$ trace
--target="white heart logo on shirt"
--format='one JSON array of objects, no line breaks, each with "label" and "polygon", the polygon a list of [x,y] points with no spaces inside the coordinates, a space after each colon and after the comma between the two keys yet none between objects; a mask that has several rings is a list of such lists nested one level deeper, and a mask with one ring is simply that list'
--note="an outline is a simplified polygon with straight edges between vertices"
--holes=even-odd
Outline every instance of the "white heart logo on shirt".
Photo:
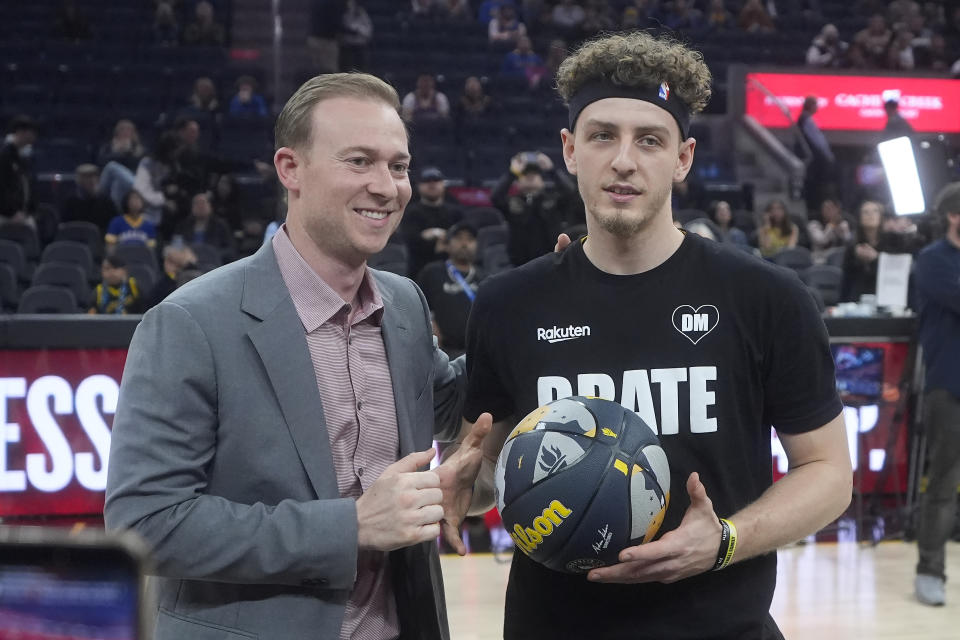
[{"label": "white heart logo on shirt", "polygon": [[719,319],[718,309],[713,305],[702,305],[695,309],[689,305],[680,305],[674,311],[672,317],[672,324],[677,331],[686,337],[695,345],[717,326]]}]

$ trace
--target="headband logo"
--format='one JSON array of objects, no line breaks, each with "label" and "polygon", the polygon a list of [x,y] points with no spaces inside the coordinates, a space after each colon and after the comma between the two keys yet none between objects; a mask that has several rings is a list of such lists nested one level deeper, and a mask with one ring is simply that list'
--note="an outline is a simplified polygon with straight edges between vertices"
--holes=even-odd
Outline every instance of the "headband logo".
[{"label": "headband logo", "polygon": [[662,82],[659,88],[658,97],[666,102],[668,100],[670,92],[669,86],[667,82]]}]

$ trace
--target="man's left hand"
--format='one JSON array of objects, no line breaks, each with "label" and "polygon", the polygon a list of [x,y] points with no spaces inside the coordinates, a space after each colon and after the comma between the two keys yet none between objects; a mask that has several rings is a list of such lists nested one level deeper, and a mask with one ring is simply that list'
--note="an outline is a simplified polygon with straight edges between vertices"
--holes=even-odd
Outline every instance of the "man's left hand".
[{"label": "man's left hand", "polygon": [[569,236],[565,233],[558,234],[557,242],[554,249],[554,252],[560,252],[564,250],[568,246],[571,244],[571,240]]},{"label": "man's left hand", "polygon": [[442,503],[444,515],[441,525],[441,533],[449,545],[461,556],[466,554],[466,549],[460,536],[459,528],[468,512],[473,496],[474,485],[482,464],[484,439],[492,428],[492,416],[488,413],[482,413],[468,434],[453,454],[433,470],[440,477],[440,484],[443,494]]},{"label": "man's left hand", "polygon": [[654,582],[671,583],[710,570],[715,564],[720,543],[722,528],[705,488],[697,473],[691,473],[686,486],[691,502],[678,528],[665,534],[660,540],[625,549],[619,555],[620,564],[589,571],[588,578],[591,582],[634,583]]}]

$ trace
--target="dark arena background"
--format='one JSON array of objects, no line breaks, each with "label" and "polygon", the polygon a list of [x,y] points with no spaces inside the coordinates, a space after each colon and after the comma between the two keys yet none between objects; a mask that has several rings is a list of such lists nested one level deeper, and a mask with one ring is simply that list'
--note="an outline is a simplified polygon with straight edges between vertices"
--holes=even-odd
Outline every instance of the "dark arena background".
[{"label": "dark arena background", "polygon": [[[673,188],[672,208],[676,225],[796,271],[820,306],[830,336],[855,475],[853,503],[845,515],[805,543],[782,549],[773,613],[787,638],[955,639],[960,587],[947,582],[947,607],[924,608],[912,599],[916,518],[927,456],[922,409],[923,354],[916,341],[916,299],[910,272],[915,254],[944,233],[932,208],[936,192],[957,178],[960,134],[960,6],[955,3],[867,0],[278,0],[0,0],[0,121],[5,138],[0,156],[0,510],[7,558],[33,531],[52,529],[51,546],[76,535],[93,547],[115,544],[100,536],[111,428],[128,343],[142,314],[187,280],[254,253],[284,221],[286,203],[273,166],[275,118],[296,87],[321,72],[366,71],[388,81],[398,91],[410,135],[414,197],[392,242],[368,264],[417,280],[430,302],[441,347],[459,356],[470,304],[446,299],[431,264],[453,253],[453,224],[465,223],[476,240],[466,258],[479,281],[551,250],[558,233],[585,234],[583,205],[561,155],[560,130],[567,125],[567,109],[554,90],[556,69],[567,53],[595,34],[638,29],[670,35],[701,52],[713,75],[712,100],[689,130],[698,143],[691,175]],[[470,554],[442,556],[452,637],[461,640],[499,638],[511,543],[494,511],[464,528]],[[877,144],[905,136],[920,185],[920,205],[898,203],[899,174],[885,165]],[[115,579],[119,565],[107,553],[78,573]],[[0,627],[33,608],[0,597]],[[773,476],[786,473],[786,457],[772,432]],[[960,576],[960,545],[950,542],[947,571]],[[785,244],[770,240],[769,228],[787,228]],[[54,622],[35,638],[60,637]],[[880,226],[863,223],[879,206]],[[148,571],[148,551],[134,552]]]}]

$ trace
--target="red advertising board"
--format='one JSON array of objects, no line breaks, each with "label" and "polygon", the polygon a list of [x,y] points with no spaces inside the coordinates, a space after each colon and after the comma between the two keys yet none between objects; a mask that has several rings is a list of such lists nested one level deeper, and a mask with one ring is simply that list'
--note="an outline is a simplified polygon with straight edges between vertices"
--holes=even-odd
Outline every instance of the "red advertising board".
[{"label": "red advertising board", "polygon": [[[112,424],[119,393],[119,385],[126,356],[126,349],[50,349],[0,351],[0,518],[34,519],[44,516],[96,516],[102,513]],[[905,493],[908,462],[906,416],[894,425],[899,382],[908,356],[908,343],[858,343],[858,347],[882,353],[882,371],[851,378],[855,382],[878,385],[880,400],[867,402],[848,402],[844,414],[855,466],[860,471],[860,491],[873,491],[884,463],[893,466],[882,491]],[[786,470],[786,455],[773,434],[774,477],[779,479]],[[890,459],[885,460],[887,442],[892,431],[896,432]]]},{"label": "red advertising board", "polygon": [[[929,78],[778,73],[746,73],[746,87],[745,112],[768,128],[785,128],[797,121],[805,96],[812,95],[818,97],[818,110],[813,119],[822,131],[881,131],[885,125],[884,98],[895,95],[899,97],[899,113],[919,132],[948,133],[960,133],[960,80]],[[789,110],[790,121],[783,112],[783,106]]]},{"label": "red advertising board", "polygon": [[111,427],[119,393],[119,384],[126,357],[126,349],[71,349],[67,350],[4,350],[0,359],[0,517],[20,516],[100,514],[103,510]]}]

